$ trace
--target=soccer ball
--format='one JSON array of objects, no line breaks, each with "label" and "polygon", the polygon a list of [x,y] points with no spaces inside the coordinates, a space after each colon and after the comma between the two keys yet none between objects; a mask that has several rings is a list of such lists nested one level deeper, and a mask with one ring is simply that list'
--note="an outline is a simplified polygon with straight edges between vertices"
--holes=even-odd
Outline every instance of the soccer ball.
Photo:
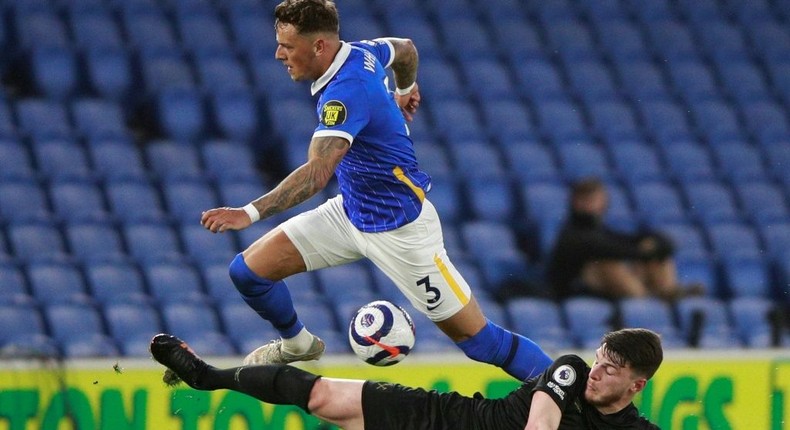
[{"label": "soccer ball", "polygon": [[387,366],[395,364],[403,360],[410,352],[415,342],[415,327],[409,314],[399,306],[387,301],[379,300],[364,305],[355,314],[349,325],[349,341],[354,352],[361,360],[376,366]]}]

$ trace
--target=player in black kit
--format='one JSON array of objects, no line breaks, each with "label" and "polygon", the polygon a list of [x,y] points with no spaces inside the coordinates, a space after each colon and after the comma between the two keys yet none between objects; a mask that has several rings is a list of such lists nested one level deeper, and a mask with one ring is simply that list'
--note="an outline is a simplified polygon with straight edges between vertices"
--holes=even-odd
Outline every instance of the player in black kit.
[{"label": "player in black kit", "polygon": [[383,382],[325,378],[288,365],[263,365],[218,369],[204,362],[181,339],[163,333],[154,337],[151,344],[151,353],[156,360],[169,368],[191,387],[201,390],[229,389],[247,394],[267,403],[296,405],[319,418],[349,430],[360,429],[445,429],[449,430],[478,429],[504,430],[567,429],[659,429],[641,416],[632,402],[633,397],[642,390],[661,364],[663,353],[659,336],[647,329],[623,329],[605,334],[595,354],[595,362],[591,368],[577,355],[566,355],[558,358],[540,376],[530,379],[502,399],[486,399],[479,395],[468,397],[455,392],[443,393]]}]

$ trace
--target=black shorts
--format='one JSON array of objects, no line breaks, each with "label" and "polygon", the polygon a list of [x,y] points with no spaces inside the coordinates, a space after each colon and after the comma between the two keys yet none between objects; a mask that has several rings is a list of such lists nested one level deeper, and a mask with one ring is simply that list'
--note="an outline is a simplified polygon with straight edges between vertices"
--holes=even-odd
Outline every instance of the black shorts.
[{"label": "black shorts", "polygon": [[526,420],[524,415],[508,405],[505,399],[490,400],[479,397],[469,397],[454,393],[441,393],[389,383],[366,381],[363,387],[362,396],[362,407],[366,429],[387,430],[471,430],[484,429],[499,430],[514,429],[523,430]]}]

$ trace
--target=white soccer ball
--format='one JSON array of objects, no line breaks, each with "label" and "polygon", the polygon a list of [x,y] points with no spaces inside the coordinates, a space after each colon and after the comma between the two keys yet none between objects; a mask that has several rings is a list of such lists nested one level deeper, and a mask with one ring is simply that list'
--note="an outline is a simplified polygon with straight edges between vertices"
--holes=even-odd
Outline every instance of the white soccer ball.
[{"label": "white soccer ball", "polygon": [[363,305],[356,313],[349,324],[349,341],[354,352],[362,360],[370,364],[378,366],[387,366],[395,364],[401,361],[408,355],[415,343],[415,328],[411,317],[403,308],[388,301],[380,300]]}]

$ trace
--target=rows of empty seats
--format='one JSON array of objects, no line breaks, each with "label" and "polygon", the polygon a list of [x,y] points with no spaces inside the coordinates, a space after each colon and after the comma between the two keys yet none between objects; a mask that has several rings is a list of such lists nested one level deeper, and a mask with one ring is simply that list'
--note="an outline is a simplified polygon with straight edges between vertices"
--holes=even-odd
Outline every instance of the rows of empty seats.
[{"label": "rows of empty seats", "polygon": [[[410,128],[422,167],[435,178],[430,197],[441,213],[446,244],[451,257],[475,290],[490,318],[534,338],[549,348],[580,347],[596,343],[603,330],[623,325],[655,327],[672,347],[760,347],[789,344],[785,322],[790,274],[790,36],[790,4],[780,0],[734,1],[724,0],[578,1],[340,0],[341,34],[346,41],[392,35],[414,38],[421,55],[419,78],[424,103]],[[197,223],[202,210],[221,205],[239,206],[270,189],[282,174],[302,163],[317,114],[306,86],[293,83],[274,56],[273,0],[210,1],[206,0],[1,0],[0,5],[0,67],[5,78],[0,93],[0,314],[3,328],[0,349],[16,354],[58,354],[72,357],[115,354],[144,355],[150,334],[165,330],[181,334],[208,354],[242,354],[277,335],[239,299],[227,275],[227,263],[238,252],[296,209],[243,231],[211,236]],[[607,222],[627,230],[648,226],[664,230],[677,242],[680,280],[708,285],[708,296],[673,304],[639,300],[614,303],[580,297],[560,303],[527,297],[500,304],[492,300],[501,284],[523,281],[540,284],[542,265],[565,213],[568,184],[590,174],[606,179],[613,200]],[[360,263],[288,279],[300,314],[334,352],[347,351],[344,328],[354,309],[372,299],[387,298],[409,307],[390,282],[369,265]],[[445,351],[455,347],[415,310],[419,351]],[[297,209],[311,208],[335,192],[334,186]]]}]

